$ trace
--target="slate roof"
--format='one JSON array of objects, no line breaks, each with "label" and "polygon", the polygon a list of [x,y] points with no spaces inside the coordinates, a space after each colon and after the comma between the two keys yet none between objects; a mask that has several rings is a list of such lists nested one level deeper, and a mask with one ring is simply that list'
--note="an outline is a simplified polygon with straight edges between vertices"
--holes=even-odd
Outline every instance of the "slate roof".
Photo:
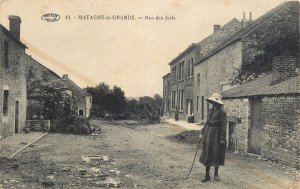
[{"label": "slate roof", "polygon": [[271,74],[248,82],[228,90],[221,93],[224,99],[233,98],[239,98],[255,96],[268,96],[294,94],[300,94],[300,75],[294,77],[281,82],[277,84],[271,85],[270,84],[272,80],[272,76]]},{"label": "slate roof", "polygon": [[255,20],[243,29],[239,31],[234,35],[230,38],[226,40],[220,45],[198,61],[196,64],[196,65],[207,59],[223,49],[236,41],[241,39],[245,36],[250,34],[254,31],[261,25],[274,15],[281,11],[285,8],[296,3],[300,3],[297,1],[288,1],[282,3],[276,7],[272,9],[260,17]]}]

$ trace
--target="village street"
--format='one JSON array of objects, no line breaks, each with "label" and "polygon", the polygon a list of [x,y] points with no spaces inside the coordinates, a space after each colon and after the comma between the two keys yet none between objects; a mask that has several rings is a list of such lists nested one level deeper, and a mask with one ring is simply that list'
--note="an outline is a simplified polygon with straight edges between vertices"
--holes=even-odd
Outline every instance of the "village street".
[{"label": "village street", "polygon": [[[121,188],[180,188],[184,189],[189,188],[263,188],[261,189],[274,188],[299,188],[300,186],[295,180],[296,171],[270,162],[251,157],[246,157],[231,153],[227,153],[226,166],[220,168],[221,182],[212,181],[205,183],[199,182],[204,175],[204,167],[198,163],[199,153],[197,157],[194,168],[188,180],[186,178],[192,162],[197,144],[191,144],[181,143],[174,141],[170,141],[166,136],[184,131],[184,129],[177,126],[165,123],[157,125],[129,126],[122,125],[101,123],[95,120],[90,125],[101,129],[96,136],[87,136],[56,134],[49,134],[20,153],[12,160],[4,158],[0,159],[0,188],[41,188],[45,187],[54,188],[90,188],[105,187],[105,183],[111,183],[111,187],[117,186]],[[82,156],[99,155],[104,158],[97,163],[91,163],[83,162]]]}]

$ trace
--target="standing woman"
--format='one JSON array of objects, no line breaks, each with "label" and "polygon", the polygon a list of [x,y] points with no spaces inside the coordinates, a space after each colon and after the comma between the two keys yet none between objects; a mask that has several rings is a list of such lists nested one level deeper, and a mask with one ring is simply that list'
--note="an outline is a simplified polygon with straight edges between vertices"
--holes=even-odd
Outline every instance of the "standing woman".
[{"label": "standing woman", "polygon": [[223,109],[223,104],[221,95],[217,93],[213,93],[212,96],[207,99],[206,98],[207,102],[211,103],[213,107],[209,110],[206,123],[200,134],[200,138],[202,138],[203,146],[202,153],[200,157],[200,161],[206,168],[206,173],[204,179],[200,180],[203,182],[206,182],[210,180],[210,166],[214,166],[215,170],[214,175],[214,180],[221,181],[219,176],[218,171],[220,165],[224,165],[225,159],[225,149],[226,127],[226,114]]}]

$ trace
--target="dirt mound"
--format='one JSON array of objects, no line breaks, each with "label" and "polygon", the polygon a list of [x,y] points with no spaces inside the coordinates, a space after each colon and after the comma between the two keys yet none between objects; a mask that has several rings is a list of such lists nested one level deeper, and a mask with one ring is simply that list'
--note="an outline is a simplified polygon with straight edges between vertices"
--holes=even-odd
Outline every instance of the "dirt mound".
[{"label": "dirt mound", "polygon": [[167,138],[173,141],[184,143],[195,144],[193,143],[198,143],[199,141],[199,131],[193,130],[189,130],[191,131],[185,131],[175,135],[171,135],[167,136]]}]

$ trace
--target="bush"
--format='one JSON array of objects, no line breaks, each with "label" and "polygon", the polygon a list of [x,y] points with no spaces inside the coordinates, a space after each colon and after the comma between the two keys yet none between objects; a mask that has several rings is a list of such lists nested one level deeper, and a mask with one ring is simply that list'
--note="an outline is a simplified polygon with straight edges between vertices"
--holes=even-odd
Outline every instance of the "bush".
[{"label": "bush", "polygon": [[70,116],[64,117],[60,119],[58,119],[51,121],[51,127],[50,131],[52,132],[69,133],[83,135],[87,135],[91,134],[91,129],[89,123],[87,119],[81,116],[77,115],[72,115]]}]

